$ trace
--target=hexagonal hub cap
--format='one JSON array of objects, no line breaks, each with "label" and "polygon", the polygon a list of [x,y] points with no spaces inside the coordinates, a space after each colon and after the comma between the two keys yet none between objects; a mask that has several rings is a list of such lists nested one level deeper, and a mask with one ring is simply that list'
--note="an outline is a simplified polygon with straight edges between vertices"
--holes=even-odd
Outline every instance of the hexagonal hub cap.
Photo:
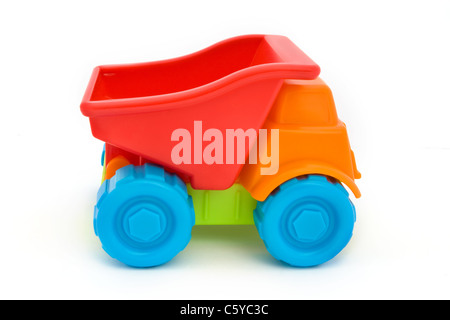
[{"label": "hexagonal hub cap", "polygon": [[141,209],[135,213],[128,218],[129,228],[129,232],[131,236],[138,240],[142,241],[147,242],[153,239],[157,235],[161,232],[161,220],[159,214],[149,210],[145,209]]},{"label": "hexagonal hub cap", "polygon": [[293,222],[293,226],[298,240],[306,242],[312,242],[318,240],[326,231],[328,227],[328,219],[326,219],[321,211],[311,210],[303,210],[300,214]]}]

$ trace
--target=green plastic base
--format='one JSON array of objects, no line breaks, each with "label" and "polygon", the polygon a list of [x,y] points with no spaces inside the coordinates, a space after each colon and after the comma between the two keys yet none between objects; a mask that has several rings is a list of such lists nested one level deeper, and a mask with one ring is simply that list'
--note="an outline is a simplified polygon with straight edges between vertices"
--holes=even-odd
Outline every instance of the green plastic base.
[{"label": "green plastic base", "polygon": [[250,225],[254,224],[253,215],[253,211],[256,207],[257,202],[243,186],[239,184],[235,184],[227,190],[194,190],[189,183],[187,186],[188,194],[192,196],[195,211],[196,225]]}]

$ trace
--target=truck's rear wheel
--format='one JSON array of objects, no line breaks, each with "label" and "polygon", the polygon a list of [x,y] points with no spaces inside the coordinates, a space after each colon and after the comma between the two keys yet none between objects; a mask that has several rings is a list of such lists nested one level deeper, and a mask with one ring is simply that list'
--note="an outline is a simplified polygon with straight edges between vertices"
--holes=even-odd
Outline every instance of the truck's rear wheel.
[{"label": "truck's rear wheel", "polygon": [[292,179],[282,184],[278,190],[267,198],[264,202],[259,202],[254,212],[255,225],[269,252],[277,259],[294,266],[307,267],[321,264],[333,258],[346,246],[352,236],[354,223],[356,219],[354,207],[349,198],[346,190],[337,182],[331,182],[325,176],[312,175],[302,179]]},{"label": "truck's rear wheel", "polygon": [[195,221],[194,211],[191,198],[187,193],[185,184],[175,175],[165,172],[162,168],[146,164],[142,166],[129,165],[118,170],[114,176],[102,184],[98,193],[94,216],[94,229],[102,244],[104,250],[112,257],[128,265],[138,267],[149,267],[166,263],[186,247],[191,237],[191,231]]}]

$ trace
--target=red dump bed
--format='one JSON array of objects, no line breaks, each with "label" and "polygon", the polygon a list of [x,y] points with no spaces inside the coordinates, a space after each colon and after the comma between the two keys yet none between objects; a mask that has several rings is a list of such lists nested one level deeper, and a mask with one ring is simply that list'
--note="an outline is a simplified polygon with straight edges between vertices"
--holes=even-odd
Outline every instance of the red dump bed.
[{"label": "red dump bed", "polygon": [[[231,38],[192,54],[174,59],[154,62],[120,65],[102,66],[95,68],[81,105],[81,112],[90,118],[93,135],[99,139],[124,150],[135,154],[178,173],[196,189],[225,189],[234,183],[243,165],[236,163],[212,164],[194,164],[193,155],[191,163],[174,164],[171,157],[173,147],[180,142],[170,139],[175,129],[187,129],[191,134],[191,150],[194,151],[194,121],[202,121],[203,132],[211,128],[218,129],[225,136],[225,129],[258,129],[262,127],[284,79],[315,79],[319,74],[320,68],[286,37],[269,35],[251,35]],[[206,142],[201,146],[202,151],[208,143]]]}]

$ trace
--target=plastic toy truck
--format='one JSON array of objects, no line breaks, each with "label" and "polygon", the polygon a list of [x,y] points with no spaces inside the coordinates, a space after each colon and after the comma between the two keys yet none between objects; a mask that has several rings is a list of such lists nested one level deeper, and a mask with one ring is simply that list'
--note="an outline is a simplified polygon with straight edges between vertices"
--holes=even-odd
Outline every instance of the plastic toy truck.
[{"label": "plastic toy truck", "polygon": [[314,266],[332,259],[346,246],[352,236],[355,219],[355,210],[344,184],[357,198],[361,195],[354,181],[360,177],[349,142],[345,124],[338,119],[331,90],[319,77],[320,68],[286,37],[273,35],[245,35],[225,40],[193,54],[156,62],[95,67],[81,104],[81,112],[89,118],[93,136],[106,143],[102,157],[103,177],[94,211],[94,228],[104,250],[112,257],[130,266],[149,267],[166,263],[187,246],[194,225],[221,225],[254,224],[268,251],[275,258],[294,266]]}]

